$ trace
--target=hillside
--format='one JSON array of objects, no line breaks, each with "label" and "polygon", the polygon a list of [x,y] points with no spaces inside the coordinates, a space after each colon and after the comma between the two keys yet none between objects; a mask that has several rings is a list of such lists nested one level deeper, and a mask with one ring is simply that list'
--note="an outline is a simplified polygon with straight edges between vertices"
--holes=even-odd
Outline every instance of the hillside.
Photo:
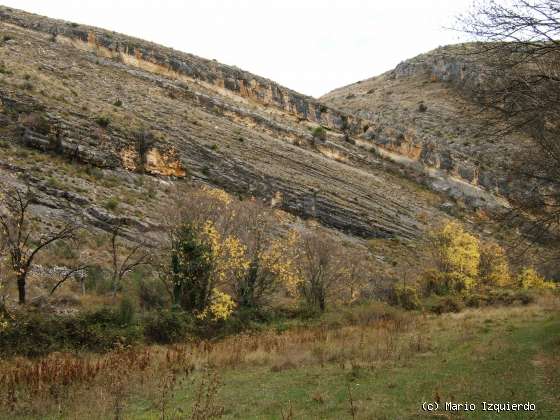
[{"label": "hillside", "polygon": [[[147,132],[156,139],[146,152],[145,172],[158,176],[171,176],[170,181],[188,178],[221,187],[231,192],[246,196],[255,195],[299,216],[316,218],[326,225],[363,237],[415,237],[427,227],[422,220],[440,220],[444,214],[436,207],[444,200],[417,186],[417,182],[447,193],[476,207],[503,208],[507,203],[480,182],[474,182],[472,164],[455,161],[459,168],[453,173],[432,173],[416,166],[395,164],[382,156],[387,152],[398,153],[397,161],[414,158],[421,150],[406,140],[401,148],[379,147],[380,142],[371,136],[375,118],[358,118],[247,72],[118,34],[2,8],[0,14],[3,36],[0,59],[3,63],[1,85],[3,143],[22,145],[115,173],[121,179],[138,170],[137,133]],[[104,199],[109,192],[99,189],[96,198],[86,196],[94,189],[81,185],[81,191],[73,191],[75,203],[81,202],[84,209]],[[2,172],[26,171],[31,162],[14,162],[4,154]],[[316,138],[311,133],[318,125],[326,128],[326,135]],[[99,225],[99,211],[87,211]],[[390,127],[399,139],[400,124]],[[51,177],[60,181],[65,174],[53,173]],[[349,111],[354,110],[334,101],[336,106]]]},{"label": "hillside", "polygon": [[[116,34],[2,9],[0,17],[4,39],[0,59],[3,63],[2,87],[3,121],[2,128],[4,141],[22,144],[38,150],[49,151],[49,135],[60,139],[59,154],[96,167],[117,171],[136,169],[135,130],[149,130],[158,141],[148,152],[146,172],[180,179],[187,176],[244,195],[255,195],[268,200],[275,196],[280,207],[305,217],[316,217],[327,225],[366,237],[414,236],[423,228],[416,215],[423,212],[439,216],[413,184],[396,175],[389,174],[377,158],[343,141],[341,133],[336,129],[347,116],[331,109],[324,109],[315,101],[240,70]],[[315,144],[309,130],[320,123],[332,127],[326,141]],[[29,117],[38,114],[45,119],[44,127],[37,127]]]},{"label": "hillside", "polygon": [[410,163],[420,162],[426,169],[456,177],[467,183],[506,198],[510,195],[529,188],[519,180],[513,179],[504,167],[531,149],[523,134],[491,135],[488,129],[496,124],[487,111],[482,111],[473,98],[473,88],[484,82],[482,65],[476,60],[476,44],[461,44],[443,47],[402,62],[396,68],[381,75],[337,89],[323,96],[321,100],[331,106],[375,122],[375,129],[365,133],[365,137],[390,153],[407,156]]}]

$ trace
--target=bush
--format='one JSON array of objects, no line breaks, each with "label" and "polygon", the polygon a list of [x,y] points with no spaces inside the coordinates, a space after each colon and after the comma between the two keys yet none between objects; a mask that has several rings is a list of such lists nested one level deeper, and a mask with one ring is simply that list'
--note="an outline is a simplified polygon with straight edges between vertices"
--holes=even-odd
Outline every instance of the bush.
[{"label": "bush", "polygon": [[471,289],[473,286],[473,279],[459,272],[454,272],[446,273],[435,270],[431,270],[424,273],[424,288],[427,295],[435,294],[441,296],[455,293]]},{"label": "bush", "polygon": [[104,206],[107,210],[111,210],[112,211],[116,210],[119,205],[119,199],[115,197],[111,197],[111,198],[107,200],[104,204]]},{"label": "bush", "polygon": [[326,136],[327,134],[325,128],[321,126],[317,126],[319,127],[314,128],[312,132],[312,135],[314,139],[318,139],[322,141],[324,141],[326,140]]},{"label": "bush", "polygon": [[144,336],[147,342],[162,344],[168,344],[183,341],[193,330],[193,320],[184,311],[170,310],[166,310],[153,313],[147,316],[144,320]]},{"label": "bush", "polygon": [[400,285],[396,285],[393,290],[391,298],[391,303],[394,305],[399,306],[405,309],[410,310],[415,310],[420,308],[421,306],[420,300],[418,296],[417,289],[411,286]]},{"label": "bush", "polygon": [[526,305],[533,302],[534,301],[534,297],[528,293],[524,291],[522,291],[518,293],[518,298],[520,303],[524,305]]},{"label": "bush", "polygon": [[167,303],[167,291],[161,281],[156,281],[147,277],[143,277],[137,280],[137,290],[140,307],[145,310],[160,309],[164,307]]},{"label": "bush", "polygon": [[429,305],[428,306],[429,310],[434,313],[439,314],[447,313],[451,312],[456,313],[460,312],[463,308],[463,303],[459,297],[455,296],[445,296],[447,297],[438,298]]},{"label": "bush", "polygon": [[136,306],[132,299],[126,296],[120,302],[118,308],[118,315],[120,322],[124,325],[128,325],[132,324],[135,318],[136,314]]},{"label": "bush", "polygon": [[110,123],[110,119],[107,117],[104,116],[96,118],[95,122],[101,127],[106,128],[108,127]]},{"label": "bush", "polygon": [[116,311],[108,309],[93,311],[70,316],[45,315],[44,313],[19,313],[6,329],[0,331],[0,354],[7,356],[18,355],[32,357],[40,356],[57,351],[74,351],[78,350],[95,351],[107,351],[119,344],[129,345],[142,340],[142,329],[137,325],[123,325],[120,314]]},{"label": "bush", "polygon": [[476,308],[485,306],[488,304],[488,300],[486,296],[483,294],[478,293],[474,293],[472,294],[468,294],[465,298],[464,300],[467,307]]},{"label": "bush", "polygon": [[464,295],[464,301],[467,307],[480,307],[492,305],[507,305],[521,304],[525,305],[531,303],[534,299],[533,295],[524,290],[508,289],[485,289],[475,293]]},{"label": "bush", "polygon": [[555,283],[545,280],[544,277],[540,276],[536,270],[532,268],[525,268],[517,275],[517,281],[518,285],[524,289],[549,289],[551,290],[556,288]]}]

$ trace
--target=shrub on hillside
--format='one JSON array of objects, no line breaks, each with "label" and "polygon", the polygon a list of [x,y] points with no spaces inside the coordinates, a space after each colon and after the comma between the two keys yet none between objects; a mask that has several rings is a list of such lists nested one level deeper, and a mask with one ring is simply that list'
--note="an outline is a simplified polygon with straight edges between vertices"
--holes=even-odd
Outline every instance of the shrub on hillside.
[{"label": "shrub on hillside", "polygon": [[97,118],[96,117],[95,121],[99,126],[103,128],[107,128],[111,122],[109,118],[104,116],[102,116]]},{"label": "shrub on hillside", "polygon": [[312,130],[312,135],[314,139],[319,139],[317,140],[325,141],[326,139],[327,133],[324,127],[320,126],[317,127]]},{"label": "shrub on hillside", "polygon": [[517,281],[518,285],[524,289],[547,289],[552,290],[556,288],[555,283],[545,280],[544,277],[540,276],[538,272],[534,268],[525,268],[519,273],[517,277]]},{"label": "shrub on hillside", "polygon": [[410,310],[414,310],[419,309],[421,305],[417,290],[415,287],[404,285],[395,285],[391,298],[391,303],[394,305],[399,306],[405,309]]},{"label": "shrub on hillside", "polygon": [[501,286],[502,287],[511,284],[511,278],[508,261],[504,249],[494,242],[486,242],[481,245],[480,250],[479,277],[482,283],[489,285]]}]

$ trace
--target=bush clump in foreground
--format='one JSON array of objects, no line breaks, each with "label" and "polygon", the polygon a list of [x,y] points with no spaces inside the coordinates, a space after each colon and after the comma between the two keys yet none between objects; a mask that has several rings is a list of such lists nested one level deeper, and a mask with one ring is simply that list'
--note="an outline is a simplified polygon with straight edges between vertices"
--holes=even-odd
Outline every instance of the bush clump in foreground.
[{"label": "bush clump in foreground", "polygon": [[118,310],[108,309],[102,309],[97,311],[80,313],[75,315],[67,316],[48,315],[41,313],[17,313],[4,329],[0,331],[0,354],[7,355],[20,355],[35,357],[58,351],[86,350],[100,352],[112,349],[119,343],[126,345],[142,341],[142,328],[138,325],[128,325],[123,323]]}]

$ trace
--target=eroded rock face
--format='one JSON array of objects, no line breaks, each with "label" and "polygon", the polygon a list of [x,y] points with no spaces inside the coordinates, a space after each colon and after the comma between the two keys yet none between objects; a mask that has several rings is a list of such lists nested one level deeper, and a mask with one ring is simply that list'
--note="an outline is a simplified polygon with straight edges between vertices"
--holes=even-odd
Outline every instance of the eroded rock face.
[{"label": "eroded rock face", "polygon": [[123,167],[130,171],[141,172],[155,175],[168,176],[180,178],[187,176],[187,172],[179,158],[175,149],[171,148],[162,153],[158,148],[151,148],[147,150],[144,159],[140,158],[138,151],[133,147],[125,147],[120,152],[120,156]]},{"label": "eroded rock face", "polygon": [[[387,126],[379,123],[375,114],[352,115],[238,69],[114,33],[0,8],[0,24],[3,30],[11,31],[15,42],[0,49],[1,57],[16,74],[38,73],[30,89],[23,89],[17,76],[8,76],[0,91],[6,138],[36,149],[107,170],[142,172],[180,182],[183,176],[214,185],[243,196],[257,196],[280,208],[306,218],[316,218],[324,224],[361,237],[392,237],[411,238],[421,234],[426,225],[418,216],[431,221],[444,215],[433,203],[438,198],[418,186],[417,181],[456,198],[468,198],[473,206],[496,208],[505,204],[478,184],[483,175],[465,161],[464,165],[452,154],[447,154],[414,131],[397,124]],[[135,132],[140,129],[156,133],[159,140],[140,155]],[[310,131],[319,124],[329,129],[322,140],[315,139]],[[102,212],[95,209],[96,220],[102,219]],[[39,120],[29,117],[38,114]]]},{"label": "eroded rock face", "polygon": [[430,185],[438,191],[444,183],[444,190],[453,197],[461,197],[472,205],[484,207],[494,204],[507,206],[507,198],[532,187],[528,183],[512,180],[506,169],[517,156],[530,151],[530,142],[522,133],[491,137],[486,129],[491,120],[482,112],[472,95],[480,85],[488,82],[488,73],[480,63],[474,60],[466,53],[476,45],[466,44],[441,48],[400,63],[395,69],[377,77],[338,89],[320,98],[330,105],[355,114],[372,122],[362,137],[373,142],[379,153],[404,165],[414,166],[431,175]]},{"label": "eroded rock face", "polygon": [[[475,207],[499,208],[507,204],[504,200],[493,198],[492,194],[507,195],[507,184],[494,172],[488,172],[476,162],[469,161],[469,154],[453,153],[440,146],[440,142],[431,136],[420,136],[410,127],[403,127],[400,120],[387,124],[378,118],[376,110],[341,106],[335,102],[327,101],[331,106],[278,85],[271,81],[236,68],[112,32],[3,9],[0,13],[1,21],[49,34],[56,34],[57,43],[93,53],[98,57],[112,60],[164,79],[196,84],[209,89],[226,100],[217,99],[214,95],[204,95],[199,92],[181,92],[194,98],[202,105],[219,111],[233,113],[247,120],[247,113],[238,109],[244,105],[256,104],[274,109],[303,121],[321,125],[337,132],[344,132],[345,136],[369,151],[374,150],[381,156],[413,170],[426,179],[427,185],[432,186],[442,177],[448,177],[449,185],[466,182],[473,188],[458,188],[453,192]],[[433,81],[448,81],[463,86],[476,82],[477,74],[466,61],[448,54],[427,54],[400,64],[388,77],[394,79],[423,74]],[[278,127],[276,122],[262,116],[250,115],[257,125],[272,125],[271,131],[275,132]],[[301,134],[294,135],[293,131],[284,126],[292,141],[297,142]],[[174,172],[169,169],[154,171],[160,174]],[[328,151],[331,156],[340,156],[339,152]],[[344,96],[355,98],[355,93]],[[483,195],[489,199],[479,200]],[[355,138],[364,140],[356,142]]]}]

